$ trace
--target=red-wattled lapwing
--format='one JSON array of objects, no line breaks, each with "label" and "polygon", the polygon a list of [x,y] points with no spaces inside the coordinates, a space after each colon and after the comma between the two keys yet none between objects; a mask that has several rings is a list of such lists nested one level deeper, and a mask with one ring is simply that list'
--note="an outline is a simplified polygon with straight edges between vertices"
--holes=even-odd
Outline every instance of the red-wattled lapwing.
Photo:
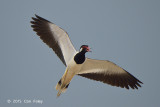
[{"label": "red-wattled lapwing", "polygon": [[65,73],[59,81],[56,86],[56,89],[58,92],[57,96],[60,96],[61,93],[66,91],[72,79],[75,75],[80,75],[80,76],[99,81],[115,86],[128,89],[129,89],[130,86],[132,89],[138,89],[138,87],[141,87],[140,83],[143,84],[143,83],[128,72],[122,68],[111,62],[106,60],[98,60],[87,58],[85,57],[85,53],[90,51],[90,49],[88,45],[83,45],[80,47],[80,51],[76,51],[69,38],[68,34],[61,28],[47,20],[39,16],[35,15],[37,17],[35,18],[31,18],[34,20],[30,22],[33,24],[31,26],[33,29],[37,34],[43,41],[45,43],[51,48],[53,49],[53,50],[57,55],[66,67]]}]

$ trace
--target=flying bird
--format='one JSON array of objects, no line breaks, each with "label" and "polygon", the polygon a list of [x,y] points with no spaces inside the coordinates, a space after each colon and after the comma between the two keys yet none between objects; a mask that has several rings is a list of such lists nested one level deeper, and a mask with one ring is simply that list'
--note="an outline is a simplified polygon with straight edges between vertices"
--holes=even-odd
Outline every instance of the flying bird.
[{"label": "flying bird", "polygon": [[130,88],[134,89],[138,89],[138,87],[141,87],[142,82],[135,77],[124,69],[120,67],[114,63],[107,60],[100,60],[92,59],[85,57],[86,53],[91,51],[90,47],[87,45],[83,45],[81,46],[79,51],[76,51],[70,40],[70,39],[66,31],[59,27],[55,24],[37,15],[34,15],[37,17],[32,17],[31,26],[33,29],[44,43],[46,43],[49,47],[53,49],[53,50],[60,59],[62,62],[66,67],[65,73],[63,75],[55,87],[58,92],[57,97],[61,95],[61,93],[64,93],[68,87],[72,79],[75,75],[77,75],[88,78],[94,80],[109,84],[113,86],[115,86],[128,89]]}]

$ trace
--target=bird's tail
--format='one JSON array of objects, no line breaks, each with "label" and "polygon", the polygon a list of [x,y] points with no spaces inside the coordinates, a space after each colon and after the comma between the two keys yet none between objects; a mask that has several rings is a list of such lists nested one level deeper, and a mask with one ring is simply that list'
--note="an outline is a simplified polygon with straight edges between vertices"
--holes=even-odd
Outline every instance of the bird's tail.
[{"label": "bird's tail", "polygon": [[64,86],[65,85],[62,85],[61,79],[60,79],[55,88],[56,88],[57,92],[58,90],[57,96],[58,98],[61,94],[62,93],[66,92],[67,88],[68,88],[69,84]]},{"label": "bird's tail", "polygon": [[71,72],[70,71],[69,73],[67,68],[64,74],[57,84],[56,87],[55,87],[58,92],[57,97],[59,97],[61,93],[67,92],[66,91],[71,81],[75,74]]}]

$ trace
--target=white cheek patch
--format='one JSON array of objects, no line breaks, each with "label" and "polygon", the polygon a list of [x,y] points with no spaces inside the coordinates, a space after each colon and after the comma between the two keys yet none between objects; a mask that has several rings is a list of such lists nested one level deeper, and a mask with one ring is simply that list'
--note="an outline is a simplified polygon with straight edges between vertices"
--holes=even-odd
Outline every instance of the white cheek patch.
[{"label": "white cheek patch", "polygon": [[80,53],[83,49],[84,48],[80,48]]}]

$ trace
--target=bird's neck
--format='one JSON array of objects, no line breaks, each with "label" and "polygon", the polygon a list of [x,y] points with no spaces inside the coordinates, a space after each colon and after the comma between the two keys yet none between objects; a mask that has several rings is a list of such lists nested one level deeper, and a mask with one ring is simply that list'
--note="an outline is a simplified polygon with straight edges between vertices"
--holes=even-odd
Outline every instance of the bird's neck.
[{"label": "bird's neck", "polygon": [[77,64],[82,64],[85,60],[85,55],[86,51],[81,51],[75,55],[74,60]]}]

